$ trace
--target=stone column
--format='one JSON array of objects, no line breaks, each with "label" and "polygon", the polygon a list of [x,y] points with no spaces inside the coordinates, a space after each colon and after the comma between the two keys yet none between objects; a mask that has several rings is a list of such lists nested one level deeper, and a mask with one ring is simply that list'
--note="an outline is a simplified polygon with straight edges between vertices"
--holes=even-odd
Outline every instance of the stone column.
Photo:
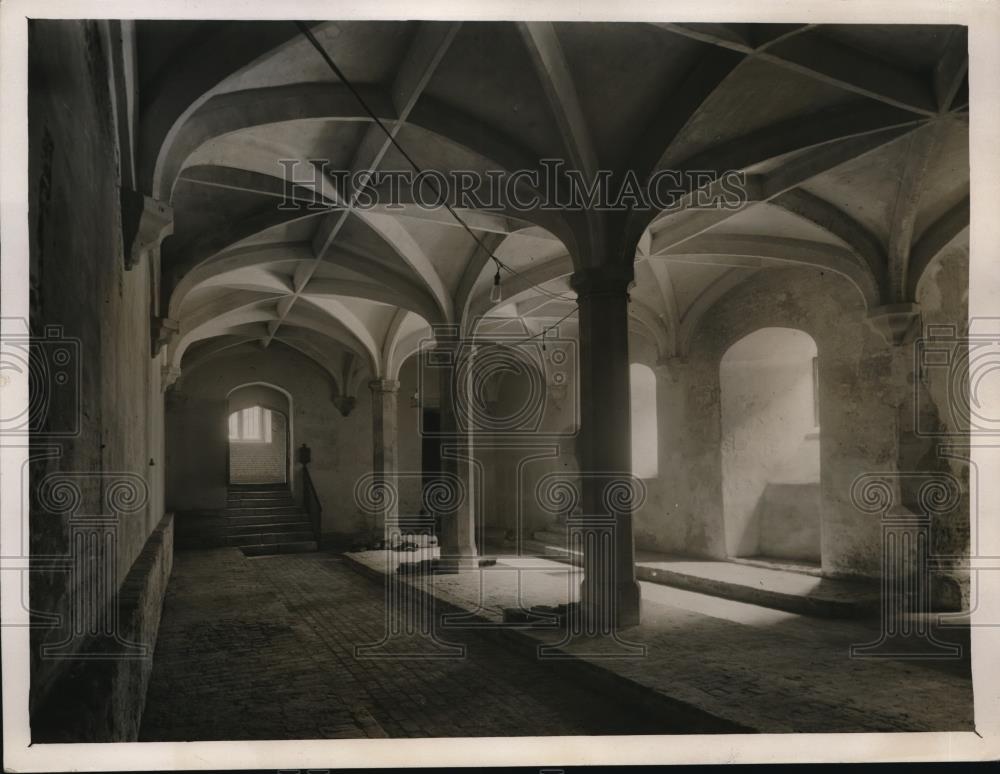
[{"label": "stone column", "polygon": [[478,567],[475,541],[475,510],[473,506],[472,452],[470,405],[464,393],[468,388],[469,362],[462,359],[471,357],[471,351],[462,344],[458,327],[448,326],[437,331],[437,347],[431,355],[440,373],[440,416],[442,489],[440,498],[428,498],[440,500],[441,533],[439,537],[441,570],[450,572]]},{"label": "stone column", "polygon": [[584,555],[585,580],[580,591],[584,609],[597,620],[612,620],[617,628],[639,623],[640,593],[635,576],[631,497],[615,496],[614,489],[620,494],[623,479],[631,480],[630,388],[628,338],[628,289],[632,280],[630,274],[602,269],[575,272],[570,283],[578,295],[580,362],[580,458],[583,515],[590,517],[612,516],[614,520],[613,567],[603,567],[600,555]]},{"label": "stone column", "polygon": [[[372,396],[373,440],[373,463],[374,485],[377,489],[372,500],[380,505],[376,513],[375,533],[380,537],[384,534],[386,523],[394,521],[398,512],[398,484],[397,480],[398,462],[397,427],[398,422],[397,399],[399,382],[394,380],[377,379],[368,383]],[[388,490],[380,495],[378,490]]]}]

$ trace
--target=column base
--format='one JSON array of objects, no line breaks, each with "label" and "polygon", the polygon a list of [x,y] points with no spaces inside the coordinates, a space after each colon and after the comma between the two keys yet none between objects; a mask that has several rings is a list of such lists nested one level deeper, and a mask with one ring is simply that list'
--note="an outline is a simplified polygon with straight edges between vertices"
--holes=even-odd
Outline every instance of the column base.
[{"label": "column base", "polygon": [[453,574],[464,571],[479,570],[479,557],[474,554],[471,555],[458,555],[442,556],[434,561],[434,573]]},{"label": "column base", "polygon": [[588,598],[588,585],[586,579],[581,584],[581,604],[584,617],[596,624],[598,628],[607,627],[609,621],[613,619],[613,627],[617,630],[638,625],[641,620],[641,594],[638,582],[634,580],[616,584],[613,600],[614,604],[613,610],[609,611],[598,609]]}]

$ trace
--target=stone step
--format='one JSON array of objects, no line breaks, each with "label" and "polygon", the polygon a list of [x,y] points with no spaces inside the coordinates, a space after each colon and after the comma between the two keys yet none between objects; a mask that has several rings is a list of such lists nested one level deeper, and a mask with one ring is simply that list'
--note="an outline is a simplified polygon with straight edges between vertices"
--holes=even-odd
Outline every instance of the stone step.
[{"label": "stone step", "polygon": [[231,507],[226,509],[226,516],[231,517],[271,515],[278,516],[303,514],[303,512],[300,506],[296,505],[289,505],[285,506],[263,507]]},{"label": "stone step", "polygon": [[270,502],[274,500],[286,500],[291,499],[292,493],[286,489],[279,492],[229,492],[226,496],[231,500],[263,500],[266,502]]},{"label": "stone step", "polygon": [[253,523],[227,523],[227,534],[232,535],[241,535],[265,532],[277,533],[282,532],[297,532],[306,531],[311,532],[312,526],[308,520],[296,520],[294,521],[277,521]]},{"label": "stone step", "polygon": [[239,548],[245,556],[264,556],[291,553],[302,553],[318,551],[318,543],[314,540],[307,540],[309,541],[287,542],[272,544],[249,546],[243,546]]},{"label": "stone step", "polygon": [[283,498],[283,499],[270,501],[262,500],[233,500],[227,501],[227,508],[231,509],[272,508],[296,507],[298,504],[293,498]]},{"label": "stone step", "polygon": [[282,509],[297,508],[301,508],[300,504],[293,501],[279,501],[272,504],[257,502],[249,502],[245,503],[231,502],[227,504],[226,511],[255,511],[259,512],[278,511]]},{"label": "stone step", "polygon": [[308,517],[304,512],[298,511],[294,513],[276,515],[268,513],[252,515],[231,515],[225,517],[224,522],[227,529],[235,527],[253,525],[262,525],[282,523],[298,522],[309,523]]},{"label": "stone step", "polygon": [[228,500],[260,500],[270,502],[277,500],[292,498],[292,492],[288,490],[280,490],[282,491],[264,492],[245,492],[235,493],[231,491],[227,493]]},{"label": "stone step", "polygon": [[288,485],[285,481],[278,483],[230,483],[228,487],[230,491],[255,490],[263,490],[288,489]]},{"label": "stone step", "polygon": [[228,497],[240,498],[238,497],[256,497],[265,500],[273,499],[276,497],[292,497],[292,489],[274,489],[262,492],[255,490],[248,490],[244,492],[235,492],[231,489],[226,493]]},{"label": "stone step", "polygon": [[749,557],[730,557],[729,562],[768,569],[773,569],[781,571],[792,571],[797,573],[821,577],[822,572],[821,566],[814,564],[804,564],[798,561],[791,561],[762,556],[753,556]]},{"label": "stone step", "polygon": [[873,595],[859,593],[856,598],[794,593],[716,578],[661,567],[636,564],[636,575],[638,579],[741,602],[804,615],[812,615],[825,618],[866,618],[878,613],[880,601]]},{"label": "stone step", "polygon": [[314,540],[314,536],[311,530],[302,530],[300,531],[284,531],[280,532],[270,531],[261,531],[261,532],[227,536],[225,544],[240,548],[251,546],[280,544],[287,543],[304,542]]}]

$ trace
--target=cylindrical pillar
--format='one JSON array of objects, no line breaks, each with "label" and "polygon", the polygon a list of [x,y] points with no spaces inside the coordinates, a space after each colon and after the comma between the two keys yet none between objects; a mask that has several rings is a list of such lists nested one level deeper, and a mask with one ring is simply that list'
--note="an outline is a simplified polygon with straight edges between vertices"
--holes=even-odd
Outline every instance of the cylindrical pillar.
[{"label": "cylindrical pillar", "polygon": [[[615,522],[613,549],[584,553],[584,573],[593,579],[581,586],[581,603],[595,620],[611,620],[619,627],[638,624],[640,614],[640,591],[635,577],[631,498],[623,492],[632,491],[629,352],[628,343],[628,289],[632,279],[630,275],[605,269],[593,269],[574,273],[571,284],[578,295],[580,363],[579,367],[582,501],[584,515],[592,517],[611,516]],[[612,567],[605,566],[609,556],[613,556]]]},{"label": "cylindrical pillar", "polygon": [[371,498],[378,506],[375,515],[374,531],[379,535],[383,533],[387,525],[393,522],[397,515],[397,483],[398,459],[397,426],[398,422],[397,401],[399,382],[394,380],[378,379],[369,382],[372,398],[373,440],[373,485],[376,489],[376,497]]},{"label": "cylindrical pillar", "polygon": [[464,393],[468,388],[462,378],[469,370],[461,366],[461,358],[473,356],[468,345],[463,345],[458,328],[454,326],[446,326],[437,330],[437,346],[432,356],[440,372],[440,396],[441,484],[449,489],[447,493],[442,493],[440,514],[441,522],[439,570],[446,572],[477,568],[477,550],[475,540],[475,515],[473,500],[471,425],[468,396]]}]

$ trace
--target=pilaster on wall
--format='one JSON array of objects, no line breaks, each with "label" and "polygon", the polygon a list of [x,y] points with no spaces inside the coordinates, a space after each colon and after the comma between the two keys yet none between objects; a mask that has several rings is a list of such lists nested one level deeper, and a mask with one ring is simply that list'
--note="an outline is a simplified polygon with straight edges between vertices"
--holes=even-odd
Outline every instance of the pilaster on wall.
[{"label": "pilaster on wall", "polygon": [[[930,577],[932,606],[940,610],[958,610],[969,605],[969,578],[962,559],[969,551],[969,519],[977,516],[970,512],[968,425],[960,420],[963,401],[954,394],[964,383],[954,369],[962,367],[961,349],[965,344],[960,338],[927,336],[925,330],[903,342],[890,345],[892,401],[896,416],[895,451],[895,497],[901,511],[929,520],[930,554],[935,570]],[[927,499],[931,490],[947,495],[948,508],[940,509],[938,504]],[[950,389],[936,390],[934,381],[951,380]],[[949,359],[949,366],[942,368],[944,355]]]}]

